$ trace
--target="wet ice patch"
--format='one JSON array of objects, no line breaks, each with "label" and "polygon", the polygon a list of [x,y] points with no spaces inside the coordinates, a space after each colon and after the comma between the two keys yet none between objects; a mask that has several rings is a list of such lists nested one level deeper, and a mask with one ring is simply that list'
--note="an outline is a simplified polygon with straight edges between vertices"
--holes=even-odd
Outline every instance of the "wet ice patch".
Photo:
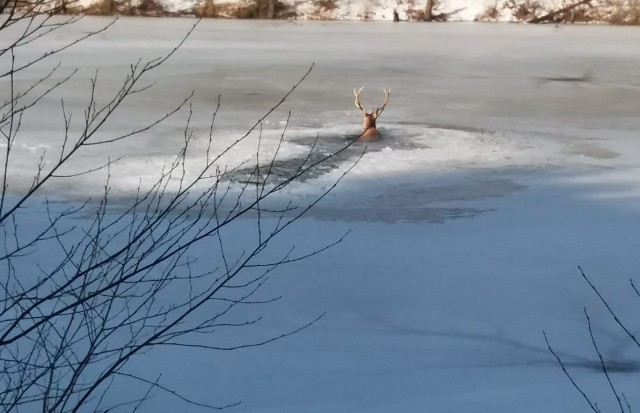
[{"label": "wet ice patch", "polygon": [[[465,218],[472,218],[485,212],[492,211],[492,208],[480,208],[470,206],[471,201],[475,201],[507,196],[517,191],[524,189],[524,186],[507,179],[500,179],[470,178],[465,175],[448,181],[446,185],[438,184],[432,181],[421,182],[417,180],[413,182],[389,187],[385,192],[366,198],[359,198],[355,197],[338,200],[331,205],[326,206],[323,204],[310,212],[312,216],[321,219],[349,221],[378,221],[390,223],[409,222],[443,223],[447,220]],[[364,204],[368,208],[361,208]]]},{"label": "wet ice patch", "polygon": [[572,155],[577,155],[591,158],[596,159],[613,159],[618,157],[619,153],[602,147],[592,143],[576,143],[568,145],[566,152]]},{"label": "wet ice patch", "polygon": [[259,172],[268,171],[269,177],[258,175],[254,166],[236,171],[232,178],[242,183],[280,182],[307,164],[318,162],[325,157],[331,156],[297,181],[289,184],[272,202],[283,205],[292,200],[304,202],[325,192],[352,167],[348,174],[326,199],[311,211],[312,216],[319,219],[355,221],[416,222],[441,223],[451,219],[472,218],[492,208],[472,206],[475,201],[506,196],[524,187],[508,177],[509,171],[544,167],[554,160],[550,153],[561,151],[543,138],[511,135],[486,131],[436,128],[423,124],[387,124],[381,131],[383,137],[380,141],[363,143],[354,141],[359,135],[342,133],[340,129],[325,130],[319,135],[311,135],[303,130],[293,131],[286,141],[309,149],[303,157],[290,157],[261,167]]}]

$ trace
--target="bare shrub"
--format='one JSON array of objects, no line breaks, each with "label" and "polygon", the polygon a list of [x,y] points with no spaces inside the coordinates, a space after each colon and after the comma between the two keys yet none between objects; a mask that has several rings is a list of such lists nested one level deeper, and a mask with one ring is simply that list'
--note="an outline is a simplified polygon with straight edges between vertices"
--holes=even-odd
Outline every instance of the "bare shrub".
[{"label": "bare shrub", "polygon": [[405,14],[406,14],[408,20],[416,20],[414,16],[416,12],[416,8],[415,0],[407,0],[407,6],[405,10]]},{"label": "bare shrub", "polygon": [[194,10],[195,14],[199,17],[214,18],[219,16],[217,7],[214,0],[204,0],[197,5]]},{"label": "bare shrub", "polygon": [[[425,12],[426,8],[421,7],[416,4],[415,0],[407,0],[407,7],[405,11],[407,18],[407,20],[412,21],[425,21],[427,16]],[[435,2],[432,7],[432,10],[438,6]]]},{"label": "bare shrub", "polygon": [[[578,10],[585,10],[584,7],[591,7],[591,2],[594,0],[581,0],[575,1],[563,0],[562,5],[558,7],[549,10],[545,13],[528,20],[529,23],[537,24],[540,23],[572,23],[576,21]],[[587,19],[587,14],[585,14],[580,18]]]},{"label": "bare shrub", "polygon": [[54,8],[52,12],[56,14],[78,14],[82,12],[82,8],[78,0],[57,0],[55,4]]},{"label": "bare shrub", "polygon": [[[607,21],[600,16],[606,8],[601,2],[597,7],[592,4],[592,0],[563,0],[559,3],[555,3],[553,8],[544,5],[538,0],[506,0],[502,6],[502,10],[507,10],[514,21],[533,23],[578,23],[601,22]],[[491,5],[475,20],[482,21],[492,21],[492,16],[501,12],[499,8]]]},{"label": "bare shrub", "polygon": [[164,5],[158,0],[140,0],[135,7],[134,12],[136,15],[151,16],[161,16],[166,14],[166,9]]},{"label": "bare shrub", "polygon": [[116,7],[114,0],[99,0],[84,8],[83,13],[89,15],[113,15],[115,11]]},{"label": "bare shrub", "polygon": [[362,21],[369,21],[373,20],[374,14],[372,7],[372,6],[369,2],[365,2],[361,10],[357,15]]},{"label": "bare shrub", "polygon": [[640,25],[640,0],[607,0],[604,9],[601,13],[601,19],[609,24],[622,25]]},{"label": "bare shrub", "polygon": [[407,4],[406,15],[408,20],[413,21],[437,21],[443,15],[435,13],[440,5],[439,0],[428,0],[424,8],[417,6],[414,0],[408,0]]},{"label": "bare shrub", "polygon": [[79,0],[0,0],[0,14],[5,13],[14,13],[26,16],[39,16],[45,14],[53,15],[58,14],[71,14],[77,7]]},{"label": "bare shrub", "polygon": [[168,15],[166,8],[159,0],[141,0],[137,1],[127,0],[122,0],[118,1],[114,0],[98,0],[82,10],[83,13],[89,15],[109,15],[140,16],[163,16]]},{"label": "bare shrub", "polygon": [[408,20],[413,21],[424,21],[425,19],[425,11],[421,9],[417,9],[409,8],[406,11],[406,15]]},{"label": "bare shrub", "polygon": [[338,7],[337,0],[313,0],[313,10],[310,16],[311,19],[328,20],[334,18],[334,12]]},{"label": "bare shrub", "polygon": [[439,0],[433,0],[428,3],[426,7],[422,8],[417,8],[415,3],[413,0],[409,0],[407,3],[406,15],[408,20],[412,21],[437,22],[445,22],[464,9],[457,9],[450,12],[444,12],[436,13],[441,5]]},{"label": "bare shrub", "polygon": [[499,20],[500,16],[500,11],[498,7],[497,1],[490,4],[473,20],[475,21],[484,22],[482,21],[489,22],[494,22]]},{"label": "bare shrub", "polygon": [[230,10],[230,17],[233,17],[243,19],[265,19],[288,18],[293,18],[297,16],[294,6],[289,5],[279,0],[251,0],[250,2],[244,3]]},{"label": "bare shrub", "polygon": [[34,10],[30,10],[34,7],[31,1],[25,0],[6,0],[2,7],[2,11],[9,10],[15,12],[15,13],[28,14],[31,12],[38,12]]},{"label": "bare shrub", "polygon": [[[572,8],[568,11],[559,15],[555,20],[555,21],[563,23],[588,23],[592,22],[597,21],[597,14],[594,14],[595,8],[592,4],[588,3],[587,4],[583,4],[576,7]],[[575,0],[563,0],[560,9],[569,7],[573,4],[575,4]]]},{"label": "bare shrub", "polygon": [[502,8],[510,10],[512,16],[515,21],[526,22],[531,20],[537,17],[546,11],[542,4],[537,0],[506,0]]}]

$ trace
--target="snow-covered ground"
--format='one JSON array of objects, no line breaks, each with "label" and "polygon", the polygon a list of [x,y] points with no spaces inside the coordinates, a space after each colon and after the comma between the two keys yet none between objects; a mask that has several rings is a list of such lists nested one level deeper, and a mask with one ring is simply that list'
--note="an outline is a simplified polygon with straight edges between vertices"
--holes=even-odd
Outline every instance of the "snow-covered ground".
[{"label": "snow-covered ground", "polygon": [[[288,9],[284,15],[303,20],[359,20],[390,21],[393,17],[393,10],[397,11],[401,20],[421,20],[427,1],[422,0],[279,0]],[[477,21],[500,21],[504,22],[530,20],[526,13],[522,14],[522,10],[528,10],[539,16],[568,6],[574,3],[563,0],[553,0],[519,1],[513,2],[493,0],[436,0],[433,11],[435,15],[442,14],[447,15],[447,21],[468,22]],[[589,21],[601,22],[607,21],[610,14],[626,14],[627,18],[618,19],[618,24],[630,18],[637,20],[638,3],[633,0],[592,0],[589,6],[581,7],[582,10],[599,10]],[[204,4],[204,0],[158,0],[166,11],[189,14]],[[236,17],[238,9],[252,4],[254,0],[214,0],[219,17]],[[81,4],[88,5],[101,0],[80,0]]]},{"label": "snow-covered ground", "polygon": [[[231,412],[536,412],[583,411],[588,407],[561,372],[542,338],[543,329],[578,381],[605,411],[616,406],[589,340],[582,307],[588,306],[604,358],[621,366],[611,377],[633,405],[640,406],[637,390],[640,353],[613,323],[579,276],[580,264],[632,325],[639,302],[626,283],[638,273],[640,177],[640,32],[630,28],[456,24],[440,25],[395,25],[390,23],[300,22],[252,22],[204,20],[178,53],[154,74],[155,85],[106,127],[107,134],[128,130],[132,125],[166,112],[193,89],[196,144],[204,142],[211,108],[220,93],[222,102],[216,125],[216,141],[222,148],[276,102],[314,62],[314,69],[302,85],[264,124],[263,149],[272,154],[289,110],[293,114],[282,155],[295,161],[317,134],[328,152],[359,132],[361,114],[353,107],[352,88],[366,85],[362,100],[368,107],[380,103],[383,87],[391,88],[390,103],[379,121],[384,140],[371,145],[360,162],[334,192],[284,235],[283,243],[311,249],[332,241],[349,229],[352,233],[340,244],[318,256],[284,267],[265,287],[264,294],[284,295],[283,301],[259,308],[266,320],[246,335],[269,336],[294,329],[326,311],[326,316],[309,329],[267,346],[220,353],[180,349],[160,349],[136,360],[152,380],[162,371],[163,383],[199,401],[216,404],[243,402]],[[60,136],[51,133],[52,125],[61,126],[59,99],[64,96],[67,110],[80,109],[86,100],[88,79],[99,68],[99,95],[117,86],[132,61],[169,51],[193,21],[188,19],[124,19],[106,32],[63,53],[63,69],[80,67],[78,78],[45,99],[43,111],[25,121],[22,133],[33,138],[21,146],[10,176],[16,189],[29,184],[30,164],[44,149],[58,146]],[[96,165],[110,156],[126,155],[112,171],[111,185],[115,194],[128,196],[145,176],[153,176],[181,144],[184,113],[141,138],[114,146],[110,153],[87,153],[79,167]],[[321,175],[289,187],[282,199],[304,200],[326,189],[351,162],[347,160]],[[99,191],[105,175],[94,174],[55,189],[55,196],[72,201]],[[199,411],[169,395],[160,393],[145,405],[145,411]],[[66,31],[48,37],[41,51],[107,21],[90,17]],[[224,160],[232,165],[251,157],[256,147],[248,145],[230,153]],[[241,231],[227,240],[233,245],[242,241]]]},{"label": "snow-covered ground", "polygon": [[[277,0],[279,5],[278,18],[308,20],[392,21],[393,12],[397,10],[400,20],[422,21],[427,0]],[[553,11],[562,9],[575,3],[564,0],[538,0],[534,1],[524,0],[513,1],[483,0],[435,0],[433,11],[434,15],[445,15],[447,21],[460,22],[486,21],[515,22],[528,21],[532,17],[529,12],[538,17]],[[636,0],[591,0],[590,4],[580,6],[579,10],[590,10],[590,18],[585,20],[578,18],[575,22],[605,22],[637,24],[638,4]],[[206,0],[153,0],[164,12],[181,15],[199,15],[199,11],[205,6]],[[209,7],[215,7],[216,16],[222,18],[236,18],[244,14],[237,11],[260,4],[255,0],[216,0]],[[104,0],[75,0],[69,4],[86,8],[101,4]],[[121,7],[127,4],[134,7],[145,3],[141,0],[134,0],[129,2],[115,1]],[[611,20],[611,15],[618,16]],[[155,9],[150,14],[155,15]]]}]

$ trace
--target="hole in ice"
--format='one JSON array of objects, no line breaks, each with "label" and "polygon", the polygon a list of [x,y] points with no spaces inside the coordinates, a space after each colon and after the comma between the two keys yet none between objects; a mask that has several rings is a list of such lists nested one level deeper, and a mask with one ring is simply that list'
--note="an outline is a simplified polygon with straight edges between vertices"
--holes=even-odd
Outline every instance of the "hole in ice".
[{"label": "hole in ice", "polygon": [[[273,183],[287,179],[299,169],[318,163],[317,165],[302,176],[300,180],[303,181],[316,178],[347,163],[354,162],[365,151],[369,153],[383,151],[394,151],[422,149],[429,148],[424,142],[420,142],[417,138],[424,137],[424,132],[430,127],[423,125],[419,129],[398,125],[397,127],[389,126],[379,128],[382,137],[379,141],[362,143],[354,141],[359,137],[358,133],[337,134],[329,132],[325,133],[321,132],[319,138],[316,133],[300,134],[286,141],[309,149],[302,156],[265,162],[261,165],[259,173],[253,165],[238,170],[231,174],[233,180],[243,183],[248,182],[252,183],[261,182],[267,177],[263,174],[269,173],[269,180]],[[329,154],[334,156],[323,161]],[[353,127],[345,127],[345,129],[353,129]],[[423,133],[419,133],[421,128]]]}]

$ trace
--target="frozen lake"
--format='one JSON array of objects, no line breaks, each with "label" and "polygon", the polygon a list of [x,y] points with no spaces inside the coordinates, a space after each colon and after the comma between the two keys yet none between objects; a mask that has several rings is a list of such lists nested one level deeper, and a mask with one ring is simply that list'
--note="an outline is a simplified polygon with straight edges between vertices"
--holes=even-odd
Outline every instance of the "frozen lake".
[{"label": "frozen lake", "polygon": [[[545,347],[541,332],[545,329],[569,366],[605,410],[616,405],[599,370],[586,331],[582,308],[588,304],[606,358],[623,366],[612,376],[637,407],[638,353],[615,327],[576,274],[580,264],[628,316],[639,303],[625,285],[638,271],[640,174],[640,32],[637,28],[493,24],[438,24],[204,20],[174,57],[149,77],[154,87],[138,96],[104,129],[107,137],[166,113],[193,90],[193,120],[196,148],[204,143],[212,108],[222,96],[214,134],[221,148],[232,141],[279,100],[314,63],[313,71],[289,99],[264,122],[264,151],[272,153],[288,114],[292,112],[279,167],[294,165],[319,134],[319,148],[330,154],[359,133],[363,117],[353,105],[353,88],[366,85],[362,101],[367,107],[382,103],[382,88],[391,88],[391,100],[378,123],[384,139],[369,146],[363,158],[345,180],[284,238],[297,245],[320,245],[351,229],[346,241],[321,255],[283,269],[282,274],[265,289],[286,299],[265,309],[264,334],[289,330],[325,311],[328,315],[310,329],[267,346],[225,353],[164,349],[139,359],[152,378],[162,371],[175,389],[214,405],[243,401],[231,411],[264,412],[547,412],[587,410]],[[28,184],[41,149],[59,146],[60,136],[51,133],[51,125],[61,126],[60,98],[69,110],[83,110],[89,78],[99,69],[98,97],[106,96],[137,58],[158,57],[172,48],[194,21],[189,19],[122,19],[107,31],[63,53],[62,70],[80,69],[76,78],[44,100],[44,109],[26,120],[23,133],[31,138],[18,149],[20,156],[11,177],[16,188]],[[186,115],[182,112],[148,134],[112,147],[112,152],[86,152],[77,167],[86,167],[124,155],[112,172],[111,184],[115,193],[127,197],[144,177],[152,177],[180,146]],[[326,189],[365,149],[359,143],[319,173],[289,187],[280,200],[305,199]],[[79,199],[100,191],[104,176],[97,173],[49,190],[62,199]],[[30,54],[45,50],[110,21],[102,18],[88,18],[33,47]],[[163,394],[149,401],[146,411],[191,411],[177,399]],[[254,146],[243,144],[223,160],[233,165],[253,156]],[[42,64],[25,83],[48,71]]]},{"label": "frozen lake", "polygon": [[[626,143],[632,142],[639,125],[640,61],[640,32],[631,28],[511,25],[507,24],[409,24],[338,22],[250,22],[215,20],[202,22],[185,45],[150,80],[158,85],[136,99],[119,114],[113,130],[120,131],[169,111],[194,89],[194,125],[204,136],[212,107],[221,94],[222,106],[216,121],[218,141],[229,142],[275,103],[313,63],[315,68],[297,91],[263,124],[272,137],[279,134],[288,110],[292,112],[288,136],[290,155],[294,160],[320,134],[320,143],[329,153],[360,132],[361,114],[353,107],[352,88],[367,85],[362,97],[367,106],[381,103],[383,87],[392,89],[391,102],[379,122],[386,139],[369,147],[372,157],[366,157],[349,180],[359,180],[357,187],[370,186],[367,196],[380,196],[386,181],[377,173],[393,171],[392,187],[399,179],[407,181],[409,192],[422,198],[422,203],[482,197],[485,179],[487,196],[504,195],[521,185],[495,177],[497,173],[578,164],[583,165],[624,156]],[[99,85],[109,92],[108,86],[124,76],[127,66],[140,57],[156,57],[171,49],[194,21],[188,19],[122,19],[106,32],[64,53],[63,69],[80,68],[80,72],[62,92],[48,96],[49,105],[58,105],[63,94],[67,105],[79,110],[87,95],[88,78],[99,69]],[[151,164],[160,165],[176,150],[185,119],[185,115],[171,118],[163,128],[113,150],[128,156],[121,161],[121,190],[137,185],[126,180],[144,174]],[[420,182],[437,172],[470,169],[479,180],[454,191],[415,187],[417,175]],[[106,25],[109,19],[89,18],[77,24],[53,42]],[[399,210],[405,197],[397,193],[388,205],[378,197],[379,209]],[[56,119],[39,116],[29,121],[36,134]],[[28,147],[33,152],[56,136],[49,135]],[[333,206],[316,213],[334,218],[341,213]],[[364,200],[342,200],[346,211]],[[406,218],[413,221],[421,215],[412,210]],[[429,210],[424,212],[425,219],[432,220]],[[366,211],[361,217],[376,218]]]}]

